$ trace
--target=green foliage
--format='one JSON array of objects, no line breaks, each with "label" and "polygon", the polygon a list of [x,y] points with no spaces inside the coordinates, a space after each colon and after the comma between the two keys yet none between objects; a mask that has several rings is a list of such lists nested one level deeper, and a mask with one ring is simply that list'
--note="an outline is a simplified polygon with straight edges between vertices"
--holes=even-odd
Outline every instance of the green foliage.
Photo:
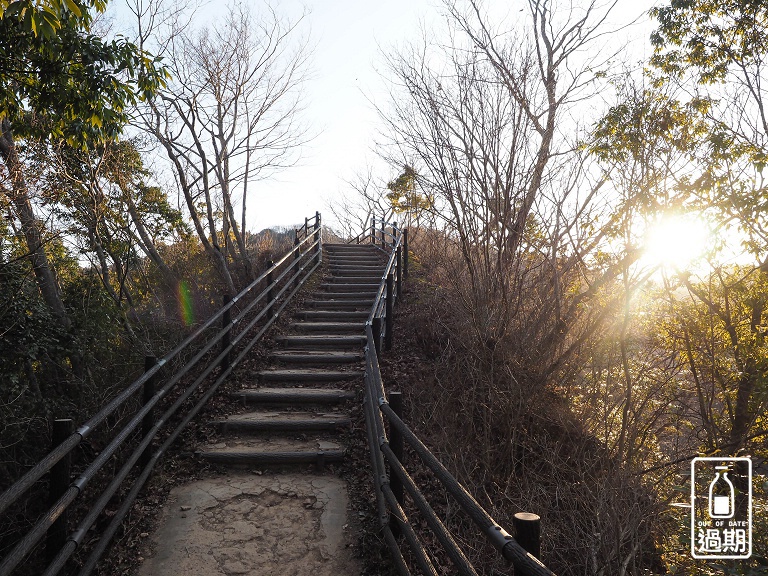
[{"label": "green foliage", "polygon": [[706,125],[702,122],[701,114],[708,112],[712,104],[708,100],[699,98],[685,103],[678,101],[659,91],[648,88],[642,90],[638,93],[631,94],[625,89],[620,89],[619,102],[610,108],[597,124],[593,134],[594,140],[589,149],[603,161],[626,162],[631,159],[648,164],[656,159],[654,154],[649,154],[649,145],[656,145],[656,151],[660,151],[665,147],[673,147],[682,152],[690,152],[696,148],[706,131]]},{"label": "green foliage", "polygon": [[10,260],[0,263],[0,370],[2,384],[0,388],[0,444],[0,483],[7,486],[19,474],[19,468],[34,462],[47,444],[40,444],[41,431],[45,431],[49,405],[56,402],[59,396],[56,384],[56,367],[64,360],[68,344],[67,335],[61,331],[50,310],[40,298],[33,280],[31,268],[26,260],[19,258],[24,252],[14,239],[3,241],[3,256],[7,255]]},{"label": "green foliage", "polygon": [[9,119],[18,137],[32,136],[64,139],[71,145],[80,147],[117,136],[128,119],[129,108],[139,100],[147,98],[163,85],[168,73],[160,66],[159,61],[122,37],[108,42],[91,33],[92,11],[103,11],[105,4],[102,0],[52,0],[42,3],[26,0],[7,3],[0,17],[0,117]]},{"label": "green foliage", "polygon": [[152,175],[144,166],[140,153],[132,141],[118,140],[103,143],[88,151],[83,151],[64,144],[53,150],[44,149],[42,161],[46,175],[46,194],[50,202],[61,203],[60,218],[78,223],[81,228],[87,228],[90,224],[83,220],[96,219],[97,223],[109,227],[111,237],[123,237],[126,244],[133,244],[128,237],[132,224],[128,208],[132,205],[154,241],[160,241],[178,232],[188,233],[187,226],[180,211],[171,206],[165,193],[160,187],[150,183]]},{"label": "green foliage", "polygon": [[29,282],[30,269],[20,260],[0,265],[0,325],[4,326],[0,334],[0,373],[11,387],[19,386],[25,379],[28,359],[33,365],[43,360],[53,349],[61,349],[64,335],[57,331],[49,310],[36,293],[35,286]]},{"label": "green foliage", "polygon": [[37,1],[27,0],[1,0],[0,5],[0,15],[11,17],[17,17],[22,21],[25,30],[37,36],[54,37],[62,27],[61,15],[68,12],[78,18],[83,18],[91,6],[101,13],[105,9],[106,1],[102,0],[67,0],[63,2],[56,0]]},{"label": "green foliage", "polygon": [[765,259],[765,247],[768,243],[767,223],[765,218],[768,193],[762,175],[768,156],[768,122],[765,115],[765,58],[768,53],[768,3],[756,0],[676,0],[650,11],[660,25],[651,37],[656,51],[650,62],[658,74],[656,85],[684,85],[685,92],[696,94],[698,99],[708,102],[708,107],[697,111],[707,128],[692,160],[694,168],[700,173],[681,188],[680,192],[696,199],[700,204],[717,210],[723,220],[734,220],[748,239],[745,247],[761,261]]},{"label": "green foliage", "polygon": [[[127,139],[103,145],[99,151],[100,156],[108,160],[104,168],[104,179],[116,187],[121,196],[121,200],[125,203],[127,195],[131,195],[137,211],[142,217],[144,224],[149,230],[154,241],[159,241],[177,233],[185,236],[192,233],[179,210],[171,206],[164,190],[158,186],[150,184],[152,174],[144,165],[141,155],[134,142]],[[125,209],[121,210],[125,217]]]},{"label": "green foliage", "polygon": [[406,165],[403,172],[394,180],[386,184],[389,191],[386,196],[396,214],[405,213],[416,215],[425,210],[429,210],[433,206],[434,202],[427,195],[423,195],[417,192],[418,175],[412,167]]},{"label": "green foliage", "polygon": [[768,5],[760,0],[675,0],[666,6],[652,8],[650,14],[659,21],[659,29],[650,37],[657,51],[651,60],[652,64],[667,74],[678,75],[686,74],[693,69],[697,74],[698,81],[706,84],[723,81],[732,65],[748,66],[759,60],[768,48]]}]

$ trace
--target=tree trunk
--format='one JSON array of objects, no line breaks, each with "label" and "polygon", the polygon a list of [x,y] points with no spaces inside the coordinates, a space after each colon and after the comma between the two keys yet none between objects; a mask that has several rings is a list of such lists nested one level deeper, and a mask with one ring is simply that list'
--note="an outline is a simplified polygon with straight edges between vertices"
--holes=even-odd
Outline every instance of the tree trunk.
[{"label": "tree trunk", "polygon": [[8,170],[11,182],[10,199],[24,235],[38,287],[43,299],[52,312],[62,328],[67,332],[71,327],[71,322],[58,290],[55,274],[51,267],[45,251],[42,230],[42,224],[35,215],[30,200],[21,162],[14,142],[12,130],[9,120],[4,118],[1,125],[2,131],[0,138],[0,154]]},{"label": "tree trunk", "polygon": [[239,260],[247,279],[254,279],[253,271],[245,247],[243,236],[238,228],[237,221],[231,201],[229,154],[227,139],[224,133],[224,116],[219,105],[218,124],[218,136],[220,150],[217,150],[215,171],[219,179],[224,207],[223,219],[225,227],[225,246],[229,246],[229,230],[234,236],[237,250],[232,249],[232,256]]},{"label": "tree trunk", "polygon": [[[154,134],[165,148],[169,158],[172,162],[194,226],[200,240],[219,273],[220,277],[230,294],[236,294],[236,290],[224,256],[219,248],[211,207],[210,196],[206,193],[207,214],[209,225],[212,231],[212,237],[209,242],[195,205],[195,200],[186,179],[186,172],[177,153],[172,144],[159,130],[155,129]],[[159,111],[154,113],[159,117]]]},{"label": "tree trunk", "polygon": [[139,244],[145,253],[157,266],[161,273],[166,284],[170,288],[174,288],[178,283],[178,278],[168,266],[160,255],[141,218],[134,202],[128,191],[124,190],[124,198],[129,214],[139,236],[140,241]]}]

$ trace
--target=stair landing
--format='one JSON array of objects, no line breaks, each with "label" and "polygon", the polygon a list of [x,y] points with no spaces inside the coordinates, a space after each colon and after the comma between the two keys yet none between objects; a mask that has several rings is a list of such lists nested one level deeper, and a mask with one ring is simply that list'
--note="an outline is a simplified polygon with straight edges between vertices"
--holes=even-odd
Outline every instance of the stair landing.
[{"label": "stair landing", "polygon": [[237,575],[292,576],[330,576],[360,574],[361,569],[348,544],[356,535],[350,534],[347,512],[349,506],[345,481],[333,475],[311,476],[301,474],[255,475],[251,472],[240,472],[228,476],[198,481],[173,489],[164,509],[159,531],[152,536],[157,553],[144,561],[138,573],[142,576],[182,574],[186,576]]}]

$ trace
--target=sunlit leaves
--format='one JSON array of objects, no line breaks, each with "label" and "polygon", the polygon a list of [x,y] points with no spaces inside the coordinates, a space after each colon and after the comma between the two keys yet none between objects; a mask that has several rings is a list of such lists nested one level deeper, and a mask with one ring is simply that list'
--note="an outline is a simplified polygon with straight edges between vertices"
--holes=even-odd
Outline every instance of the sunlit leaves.
[{"label": "sunlit leaves", "polygon": [[434,204],[434,200],[425,195],[420,194],[416,189],[418,176],[414,169],[410,166],[405,165],[403,173],[394,180],[386,184],[389,191],[386,196],[396,214],[404,213],[408,213],[416,215],[425,210],[429,210]]},{"label": "sunlit leaves", "polygon": [[139,100],[148,97],[164,84],[167,75],[157,59],[141,51],[138,47],[122,38],[107,41],[91,33],[92,11],[102,11],[105,4],[98,0],[76,0],[37,2],[27,0],[0,4],[0,86],[0,116],[10,120],[16,135],[65,139],[70,145],[82,147],[116,137],[127,120],[129,108]]},{"label": "sunlit leaves", "polygon": [[682,74],[692,69],[697,71],[700,82],[709,83],[723,81],[730,66],[735,64],[743,66],[760,57],[768,47],[768,5],[760,0],[676,0],[666,6],[652,8],[651,13],[659,22],[659,28],[651,37],[657,51],[652,60],[653,64],[669,74]]},{"label": "sunlit leaves", "polygon": [[698,115],[709,109],[711,104],[708,100],[700,98],[684,103],[659,92],[647,88],[631,96],[625,93],[621,101],[612,107],[597,124],[594,134],[595,138],[590,150],[603,160],[626,161],[631,157],[643,159],[648,143],[655,142],[660,147],[674,148],[682,152],[690,151],[699,143],[707,130]]},{"label": "sunlit leaves", "polygon": [[49,39],[54,37],[70,16],[90,24],[90,17],[89,10],[93,9],[99,12],[103,12],[107,3],[102,0],[47,0],[40,1],[24,0],[9,1],[5,0],[0,0],[0,18],[15,18],[20,20],[27,32]]}]

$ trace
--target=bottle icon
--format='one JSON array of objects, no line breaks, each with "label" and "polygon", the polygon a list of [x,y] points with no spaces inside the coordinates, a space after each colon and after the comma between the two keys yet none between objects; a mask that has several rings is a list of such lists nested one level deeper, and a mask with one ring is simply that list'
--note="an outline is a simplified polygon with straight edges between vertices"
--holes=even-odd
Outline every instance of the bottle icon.
[{"label": "bottle icon", "polygon": [[727,475],[729,471],[729,466],[715,466],[716,474],[714,480],[710,483],[709,490],[709,514],[711,518],[732,518],[734,515],[734,487]]}]

